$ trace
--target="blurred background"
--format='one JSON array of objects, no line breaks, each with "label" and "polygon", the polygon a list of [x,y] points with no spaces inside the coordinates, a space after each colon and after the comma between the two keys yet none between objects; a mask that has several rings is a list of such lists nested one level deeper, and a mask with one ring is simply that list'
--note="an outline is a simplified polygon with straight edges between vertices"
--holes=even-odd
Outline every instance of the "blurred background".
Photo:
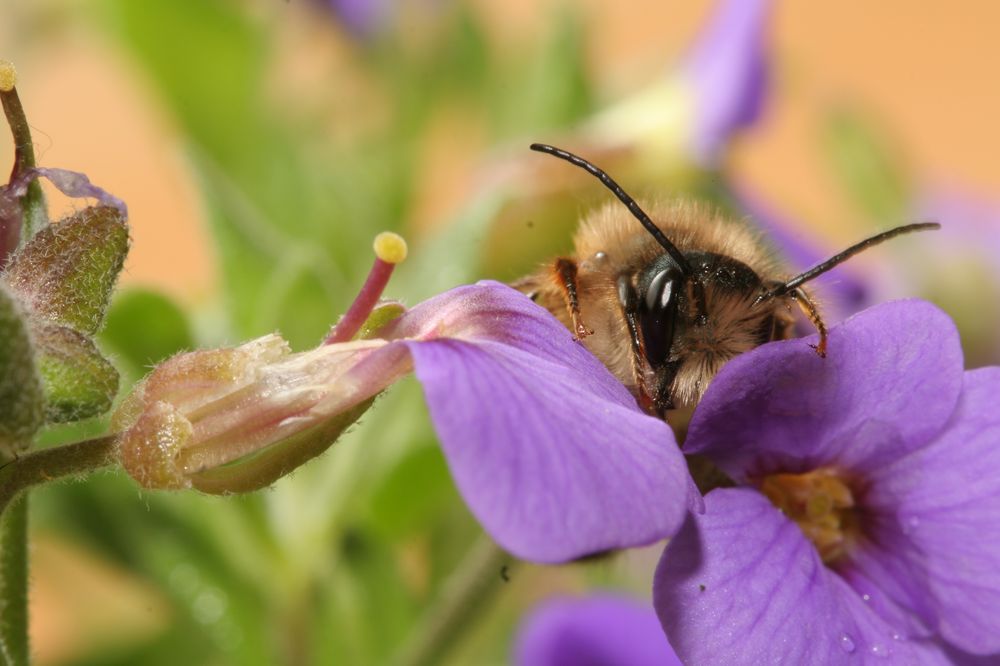
[{"label": "blurred background", "polygon": [[[577,217],[610,196],[574,168],[526,150],[530,141],[548,141],[581,152],[609,170],[634,195],[702,197],[763,227],[795,272],[880,228],[926,219],[942,222],[943,230],[873,249],[817,287],[830,321],[885,298],[920,295],[936,301],[959,321],[970,367],[1000,361],[1000,169],[1000,92],[995,84],[1000,7],[990,2],[882,2],[798,3],[786,2],[476,0],[6,0],[0,12],[0,57],[15,61],[40,165],[78,170],[129,203],[134,244],[102,340],[130,385],[158,360],[184,348],[226,344],[278,329],[300,350],[316,344],[352,299],[370,264],[373,234],[391,228],[411,240],[411,256],[386,293],[414,303],[446,288],[483,277],[514,279],[556,252],[568,252]],[[403,658],[430,625],[450,577],[466,569],[482,535],[452,485],[414,381],[403,381],[335,448],[263,493],[233,498],[145,492],[117,471],[32,493],[32,641],[38,664],[380,664]],[[659,548],[559,568],[503,563],[448,652],[448,664],[506,664],[523,614],[545,598],[611,588],[646,600]],[[104,421],[48,431],[46,445],[102,432]],[[9,168],[13,152],[8,133],[0,133],[0,168]],[[51,193],[53,214],[75,205]]]}]

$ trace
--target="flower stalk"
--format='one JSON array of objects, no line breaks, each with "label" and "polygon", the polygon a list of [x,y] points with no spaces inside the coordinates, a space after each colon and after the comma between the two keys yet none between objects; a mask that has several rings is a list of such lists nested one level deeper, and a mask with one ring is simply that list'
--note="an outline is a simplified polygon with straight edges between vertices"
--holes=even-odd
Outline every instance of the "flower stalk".
[{"label": "flower stalk", "polygon": [[[0,60],[0,98],[7,121],[11,130],[15,148],[15,159],[10,179],[11,183],[26,177],[36,166],[30,127],[16,89],[16,70],[10,62]],[[26,193],[20,200],[23,221],[21,225],[14,225],[10,228],[0,230],[0,270],[5,264],[7,259],[17,246],[21,238],[28,238],[46,223],[47,217],[43,192],[37,180],[33,180],[28,184]]]},{"label": "flower stalk", "polygon": [[469,551],[462,562],[445,584],[438,600],[423,616],[392,663],[398,666],[421,666],[442,663],[464,634],[463,630],[478,619],[488,610],[497,592],[506,583],[506,571],[511,568],[511,557],[488,537],[483,536]]},{"label": "flower stalk", "polygon": [[28,569],[27,535],[28,505],[26,495],[0,515],[0,663],[4,666],[18,666],[29,663],[27,591]]},{"label": "flower stalk", "polygon": [[115,453],[116,435],[108,435],[63,446],[45,449],[22,455],[0,467],[0,516],[7,510],[13,510],[13,503],[22,492],[34,486],[68,477],[86,474],[111,465],[116,462]]}]

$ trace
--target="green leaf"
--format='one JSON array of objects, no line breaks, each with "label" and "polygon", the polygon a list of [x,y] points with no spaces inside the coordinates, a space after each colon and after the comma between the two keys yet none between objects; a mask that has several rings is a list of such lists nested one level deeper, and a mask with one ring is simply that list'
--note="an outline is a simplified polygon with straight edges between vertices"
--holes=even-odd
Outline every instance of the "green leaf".
[{"label": "green leaf", "polygon": [[450,477],[446,463],[439,447],[428,445],[411,450],[386,477],[375,493],[370,503],[371,520],[373,527],[381,534],[394,540],[427,531],[434,520],[446,507],[460,502]]},{"label": "green leaf", "polygon": [[56,325],[46,325],[35,328],[32,332],[36,348],[38,369],[43,381],[46,401],[46,420],[54,424],[75,421],[103,414],[109,410],[118,391],[119,377],[115,368],[100,352],[90,338],[72,328]]},{"label": "green leaf", "polygon": [[92,334],[100,328],[116,281],[129,247],[128,226],[117,208],[102,206],[86,208],[60,222],[42,229],[15,254],[4,276],[11,288],[25,303],[33,320],[41,319],[72,328],[85,334]]},{"label": "green leaf", "polygon": [[875,223],[881,226],[903,222],[909,210],[912,186],[898,151],[894,149],[889,140],[862,114],[844,109],[831,111],[826,117],[823,128],[824,153],[838,179],[856,206]]},{"label": "green leaf", "polygon": [[41,381],[35,366],[34,353],[26,322],[16,301],[0,281],[0,458],[8,457],[28,447],[34,434],[44,422],[44,398]]},{"label": "green leaf", "polygon": [[184,312],[168,297],[158,292],[139,288],[133,288],[116,295],[109,309],[105,325],[100,335],[101,341],[112,348],[118,360],[127,363],[136,375],[144,374],[149,367],[178,352],[195,346],[189,322]]}]

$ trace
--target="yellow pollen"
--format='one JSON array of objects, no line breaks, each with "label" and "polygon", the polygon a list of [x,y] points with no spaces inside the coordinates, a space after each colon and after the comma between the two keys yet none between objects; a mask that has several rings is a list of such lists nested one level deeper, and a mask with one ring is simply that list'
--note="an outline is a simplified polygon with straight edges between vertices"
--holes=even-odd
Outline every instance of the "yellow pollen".
[{"label": "yellow pollen", "polygon": [[805,535],[814,544],[825,563],[831,563],[844,555],[858,527],[854,507],[854,498],[848,483],[833,469],[819,469],[803,474],[775,474],[763,478],[760,488],[770,501],[798,525]]},{"label": "yellow pollen", "polygon": [[13,64],[4,60],[0,60],[0,91],[5,92],[9,92],[15,87],[17,78],[16,70]]},{"label": "yellow pollen", "polygon": [[396,264],[400,263],[406,259],[408,248],[405,240],[398,234],[391,232],[382,232],[377,235],[373,245],[376,256],[383,261],[390,264]]}]

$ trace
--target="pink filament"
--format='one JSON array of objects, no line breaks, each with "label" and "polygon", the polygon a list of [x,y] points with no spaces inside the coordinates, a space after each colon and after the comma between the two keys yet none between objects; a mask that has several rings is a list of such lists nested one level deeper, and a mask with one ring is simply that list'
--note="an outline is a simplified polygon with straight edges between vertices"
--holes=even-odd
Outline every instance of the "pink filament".
[{"label": "pink filament", "polygon": [[376,257],[374,264],[363,286],[346,313],[334,327],[322,344],[330,344],[349,341],[358,332],[373,310],[390,278],[395,265]]}]

